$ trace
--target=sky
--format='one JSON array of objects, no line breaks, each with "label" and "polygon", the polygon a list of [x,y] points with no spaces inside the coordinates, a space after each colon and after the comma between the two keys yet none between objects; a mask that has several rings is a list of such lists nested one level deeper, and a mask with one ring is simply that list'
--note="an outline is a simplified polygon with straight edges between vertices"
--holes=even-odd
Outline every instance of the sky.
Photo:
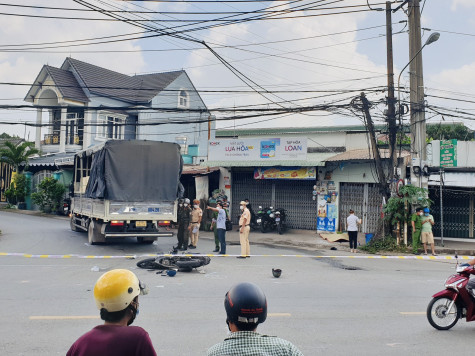
[{"label": "sky", "polygon": [[[185,69],[209,109],[224,108],[231,110],[226,113],[216,112],[217,119],[241,114],[239,108],[261,108],[347,105],[362,92],[375,104],[371,110],[375,123],[383,123],[384,104],[376,105],[387,95],[382,89],[387,85],[385,21],[385,12],[375,10],[386,5],[381,1],[369,0],[370,12],[366,0],[274,1],[233,2],[169,1],[138,1],[94,0],[82,1],[60,0],[23,0],[20,5],[60,8],[64,10],[0,5],[0,105],[19,105],[44,64],[59,67],[68,56],[129,75],[170,71]],[[474,130],[475,99],[475,0],[421,0],[422,44],[432,32],[440,32],[440,39],[423,49],[424,84],[427,104],[436,108],[437,112],[428,110],[426,115],[427,122],[463,122]],[[218,128],[362,125],[360,112],[314,110],[308,113],[222,121],[218,122]],[[84,2],[110,10],[146,11],[155,13],[114,13],[143,20],[135,24],[159,27],[182,26],[181,39],[168,36],[145,38],[139,34],[143,29],[94,12],[65,10],[72,9],[87,10]],[[217,24],[214,19],[229,16],[236,16],[236,12],[263,10],[271,11],[290,10],[303,5],[315,8],[279,16],[288,18],[243,22],[189,32],[191,20],[208,20],[204,25]],[[409,62],[407,20],[404,7],[392,14],[395,83],[404,66]],[[34,130],[21,123],[35,121],[36,115],[33,109],[12,110],[0,109],[0,131],[34,140]],[[80,40],[133,33],[134,40],[82,46]],[[247,85],[220,62],[216,56],[203,45],[203,41],[247,79]],[[401,75],[401,86],[409,87],[409,76],[407,68]],[[408,99],[403,90],[400,99]],[[251,15],[230,18],[258,16],[258,12]],[[80,20],[80,18],[92,18],[97,20]],[[392,9],[399,5],[393,1]],[[259,90],[265,94],[258,94],[253,90]]]}]

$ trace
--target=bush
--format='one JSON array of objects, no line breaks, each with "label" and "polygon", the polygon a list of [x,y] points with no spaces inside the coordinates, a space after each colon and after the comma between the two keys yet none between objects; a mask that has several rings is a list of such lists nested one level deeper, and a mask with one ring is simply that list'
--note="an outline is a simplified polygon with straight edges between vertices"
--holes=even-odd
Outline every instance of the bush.
[{"label": "bush", "polygon": [[64,194],[67,188],[62,184],[58,182],[53,178],[47,176],[42,182],[38,184],[37,188],[37,192],[32,193],[32,199],[35,204],[39,206],[41,211],[46,212],[57,211],[63,199]]},{"label": "bush", "polygon": [[9,188],[5,190],[5,195],[7,199],[8,203],[13,204],[24,202],[26,197],[30,192],[30,180],[26,178],[26,176],[22,174],[17,174],[14,178],[12,183]]},{"label": "bush", "polygon": [[360,249],[365,251],[369,253],[375,254],[379,252],[396,252],[407,253],[408,251],[406,246],[397,244],[397,240],[391,236],[387,236],[381,239],[372,239],[369,243],[364,246],[360,247]]}]

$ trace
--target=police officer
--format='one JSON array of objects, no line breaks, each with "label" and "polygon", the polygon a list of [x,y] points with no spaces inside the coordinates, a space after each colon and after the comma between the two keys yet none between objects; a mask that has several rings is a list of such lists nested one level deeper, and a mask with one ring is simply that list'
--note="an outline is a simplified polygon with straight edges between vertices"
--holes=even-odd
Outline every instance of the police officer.
[{"label": "police officer", "polygon": [[177,249],[182,250],[186,250],[188,245],[189,236],[189,232],[190,216],[191,210],[189,206],[190,201],[187,197],[183,202],[183,206],[179,206],[178,213],[178,231],[177,235],[178,243]]}]

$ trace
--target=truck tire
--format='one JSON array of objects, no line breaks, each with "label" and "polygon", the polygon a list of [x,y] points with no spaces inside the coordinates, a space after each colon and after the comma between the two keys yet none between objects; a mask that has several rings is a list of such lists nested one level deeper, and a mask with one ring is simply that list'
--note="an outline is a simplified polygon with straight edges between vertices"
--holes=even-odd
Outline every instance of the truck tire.
[{"label": "truck tire", "polygon": [[101,234],[101,231],[102,223],[98,221],[95,221],[91,219],[88,228],[88,241],[90,245],[96,245],[94,244],[105,242],[105,238],[103,234]]},{"label": "truck tire", "polygon": [[73,216],[71,216],[70,221],[70,227],[72,231],[77,232],[78,230],[74,222],[75,222],[75,217]]}]

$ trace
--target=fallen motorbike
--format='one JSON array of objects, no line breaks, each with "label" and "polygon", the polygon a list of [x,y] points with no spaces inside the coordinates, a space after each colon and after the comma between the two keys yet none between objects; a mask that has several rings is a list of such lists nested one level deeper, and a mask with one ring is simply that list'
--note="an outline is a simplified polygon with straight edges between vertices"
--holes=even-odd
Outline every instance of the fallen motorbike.
[{"label": "fallen motorbike", "polygon": [[197,255],[189,256],[189,254],[185,255],[177,255],[177,250],[174,246],[169,255],[160,255],[156,257],[144,259],[136,264],[139,268],[154,270],[166,270],[191,271],[195,268],[210,264],[210,257],[206,256]]},{"label": "fallen motorbike", "polygon": [[470,279],[470,275],[475,274],[475,268],[467,264],[458,265],[457,261],[456,274],[449,276],[445,282],[445,289],[435,294],[432,299],[427,308],[427,318],[430,324],[435,328],[439,330],[447,330],[453,327],[460,318],[465,318],[467,322],[475,320],[475,299],[467,289],[466,287]]}]

